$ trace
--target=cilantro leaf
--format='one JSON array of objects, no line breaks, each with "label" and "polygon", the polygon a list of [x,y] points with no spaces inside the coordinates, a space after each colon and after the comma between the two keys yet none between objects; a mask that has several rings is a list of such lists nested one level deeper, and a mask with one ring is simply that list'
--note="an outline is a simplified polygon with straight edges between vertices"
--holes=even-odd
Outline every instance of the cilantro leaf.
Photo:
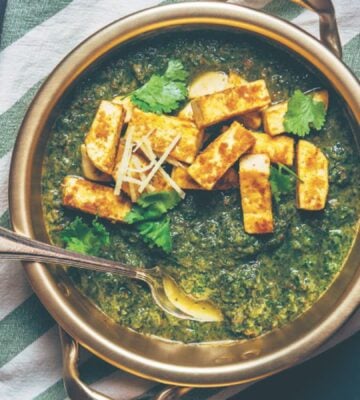
[{"label": "cilantro leaf", "polygon": [[188,73],[184,68],[183,64],[178,60],[170,60],[168,64],[167,70],[165,72],[165,77],[170,80],[179,81],[183,81],[184,83],[188,77]]},{"label": "cilantro leaf", "polygon": [[[270,180],[271,190],[274,197],[277,202],[279,202],[281,195],[286,194],[293,190],[294,180],[294,175],[296,178],[296,174],[290,169],[281,164],[278,164],[278,168],[271,166],[270,176]],[[287,171],[287,175],[283,173],[283,170]]]},{"label": "cilantro leaf", "polygon": [[300,90],[296,90],[288,102],[288,109],[285,115],[284,122],[284,126],[287,132],[295,134],[302,137],[310,133],[311,126],[317,130],[321,129],[325,122],[326,111],[325,106],[321,101],[315,101],[311,95],[305,95]]},{"label": "cilantro leaf", "polygon": [[181,199],[179,195],[174,191],[165,191],[161,192],[143,194],[137,201],[138,205],[135,205],[129,213],[125,216],[125,221],[130,224],[143,221],[147,221],[158,218],[163,214],[175,207]]},{"label": "cilantro leaf", "polygon": [[142,237],[145,242],[151,247],[155,245],[161,248],[168,253],[172,250],[172,244],[170,232],[170,219],[164,216],[163,217],[155,221],[142,222],[137,225],[138,230]]},{"label": "cilantro leaf", "polygon": [[170,252],[172,248],[172,244],[170,232],[170,219],[164,215],[167,212],[176,206],[182,198],[174,191],[165,192],[161,192],[144,194],[138,199],[137,203],[125,217],[125,221],[130,224],[135,224],[135,226],[145,242],[151,247],[155,245],[161,248],[166,252]]},{"label": "cilantro leaf", "polygon": [[104,226],[95,219],[92,222],[91,226],[86,225],[81,218],[78,217],[64,228],[61,234],[61,240],[66,244],[66,249],[83,254],[98,255],[102,248],[110,244],[110,237],[109,233]]},{"label": "cilantro leaf", "polygon": [[173,208],[179,203],[181,199],[177,192],[172,190],[173,191],[164,191],[153,193],[148,193],[143,195],[138,199],[138,203],[142,208],[157,210],[161,214],[165,213]]},{"label": "cilantro leaf", "polygon": [[169,113],[178,108],[180,104],[187,96],[187,91],[186,80],[188,75],[180,61],[176,60],[170,60],[164,75],[155,74],[151,76],[150,80],[141,87],[135,90],[131,95],[131,102],[141,109],[146,112],[153,112],[158,114]]}]

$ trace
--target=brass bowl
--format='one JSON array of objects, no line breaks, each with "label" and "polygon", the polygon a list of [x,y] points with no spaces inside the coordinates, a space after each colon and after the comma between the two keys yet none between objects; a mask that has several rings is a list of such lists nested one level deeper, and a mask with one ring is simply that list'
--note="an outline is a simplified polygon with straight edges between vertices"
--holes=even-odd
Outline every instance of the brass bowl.
[{"label": "brass bowl", "polygon": [[[90,351],[113,365],[140,376],[162,382],[200,387],[231,385],[261,378],[293,365],[307,356],[340,327],[360,303],[360,237],[358,233],[341,272],[330,288],[314,306],[300,317],[283,328],[252,340],[196,344],[181,344],[139,334],[118,325],[104,315],[75,289],[60,268],[34,263],[27,265],[28,276],[34,290],[56,321],[72,336]],[[48,241],[41,208],[41,169],[44,151],[50,128],[61,105],[61,99],[83,73],[96,62],[116,48],[130,42],[140,41],[145,37],[154,36],[171,31],[206,29],[247,32],[267,39],[297,54],[328,80],[347,105],[352,122],[358,127],[360,119],[360,86],[356,79],[343,63],[322,44],[301,30],[284,21],[257,11],[234,5],[207,2],[201,3],[197,2],[165,6],[143,11],[109,25],[82,43],[59,64],[39,91],[31,105],[23,122],[16,144],[11,167],[10,188],[10,211],[14,230],[27,236]]]}]

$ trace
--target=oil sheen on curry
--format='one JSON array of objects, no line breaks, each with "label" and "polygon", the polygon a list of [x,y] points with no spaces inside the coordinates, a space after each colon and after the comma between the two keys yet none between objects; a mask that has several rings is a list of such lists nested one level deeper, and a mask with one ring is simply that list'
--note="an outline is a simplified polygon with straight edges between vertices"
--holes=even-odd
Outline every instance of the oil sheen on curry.
[{"label": "oil sheen on curry", "polygon": [[342,102],[317,75],[296,58],[266,42],[246,36],[199,32],[190,36],[185,34],[169,35],[124,48],[88,73],[68,95],[54,124],[46,149],[42,178],[42,201],[48,232],[53,243],[72,250],[120,261],[135,267],[148,268],[158,266],[175,279],[181,291],[176,293],[168,287],[169,296],[189,312],[201,312],[197,306],[206,299],[220,310],[211,322],[178,319],[163,312],[154,302],[148,287],[140,282],[110,274],[90,272],[73,268],[67,270],[77,288],[115,322],[141,333],[187,343],[220,340],[252,338],[278,328],[300,316],[325,292],[339,272],[355,235],[359,213],[359,184],[360,172],[356,147]]}]

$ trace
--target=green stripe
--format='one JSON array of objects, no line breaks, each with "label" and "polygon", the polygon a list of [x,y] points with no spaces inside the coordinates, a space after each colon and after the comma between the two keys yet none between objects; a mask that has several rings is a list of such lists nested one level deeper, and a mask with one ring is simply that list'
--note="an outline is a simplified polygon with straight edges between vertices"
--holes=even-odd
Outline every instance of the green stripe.
[{"label": "green stripe", "polygon": [[10,229],[10,219],[9,210],[6,210],[0,217],[0,226]]},{"label": "green stripe", "polygon": [[344,63],[348,65],[350,69],[354,72],[357,77],[360,78],[360,33],[359,33],[347,43],[344,47],[343,55],[343,59]]},{"label": "green stripe", "polygon": [[24,35],[30,30],[48,19],[68,5],[73,0],[9,0],[7,6],[4,21],[3,32],[0,45],[0,51]]},{"label": "green stripe", "polygon": [[267,13],[269,13],[284,19],[290,20],[295,18],[301,14],[304,10],[305,9],[301,7],[293,3],[292,3],[288,0],[275,0],[270,3],[266,5],[265,6],[262,10]]},{"label": "green stripe", "polygon": [[1,341],[0,364],[0,368],[21,352],[28,346],[36,340],[46,332],[54,325],[54,321],[42,305],[35,295],[32,295],[19,306],[0,321],[0,335]]},{"label": "green stripe", "polygon": [[35,85],[30,89],[8,110],[0,116],[1,135],[0,148],[0,158],[2,157],[12,149],[19,129],[25,114],[32,100],[42,83],[42,81]]}]

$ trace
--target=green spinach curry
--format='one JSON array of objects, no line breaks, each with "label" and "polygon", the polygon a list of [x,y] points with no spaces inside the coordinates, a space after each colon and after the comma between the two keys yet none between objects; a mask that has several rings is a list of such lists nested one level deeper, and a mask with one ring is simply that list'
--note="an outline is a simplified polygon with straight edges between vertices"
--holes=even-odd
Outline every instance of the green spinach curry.
[{"label": "green spinach curry", "polygon": [[[184,342],[195,342],[255,337],[281,326],[297,317],[312,305],[329,286],[338,273],[354,237],[360,207],[359,196],[360,168],[350,126],[345,116],[342,102],[330,91],[330,102],[325,125],[320,131],[312,131],[307,139],[321,149],[329,160],[330,189],[325,209],[317,212],[301,211],[295,207],[295,181],[292,189],[273,201],[275,232],[267,235],[248,235],[244,230],[238,189],[223,191],[188,191],[184,200],[168,213],[171,223],[172,251],[167,254],[155,247],[151,248],[145,244],[133,226],[100,221],[110,233],[110,240],[99,243],[97,255],[138,267],[150,267],[158,265],[172,275],[185,293],[200,299],[208,298],[222,310],[225,319],[221,322],[201,322],[177,319],[164,313],[154,302],[147,286],[140,282],[113,275],[74,269],[68,271],[77,288],[106,314],[118,323],[142,333]],[[80,149],[100,101],[131,92],[148,81],[152,74],[163,72],[170,58],[182,61],[190,79],[205,71],[236,71],[247,80],[265,79],[273,102],[288,99],[297,88],[304,91],[325,85],[305,65],[285,52],[257,39],[245,36],[237,37],[203,32],[189,36],[183,34],[145,42],[140,46],[130,47],[113,56],[88,74],[67,97],[65,104],[54,124],[46,150],[42,178],[43,208],[50,238],[57,245],[64,246],[61,236],[62,229],[80,215],[89,226],[94,218],[65,208],[61,204],[61,183],[65,175],[81,175],[81,160]],[[210,127],[209,134],[217,134],[218,127]]]}]

